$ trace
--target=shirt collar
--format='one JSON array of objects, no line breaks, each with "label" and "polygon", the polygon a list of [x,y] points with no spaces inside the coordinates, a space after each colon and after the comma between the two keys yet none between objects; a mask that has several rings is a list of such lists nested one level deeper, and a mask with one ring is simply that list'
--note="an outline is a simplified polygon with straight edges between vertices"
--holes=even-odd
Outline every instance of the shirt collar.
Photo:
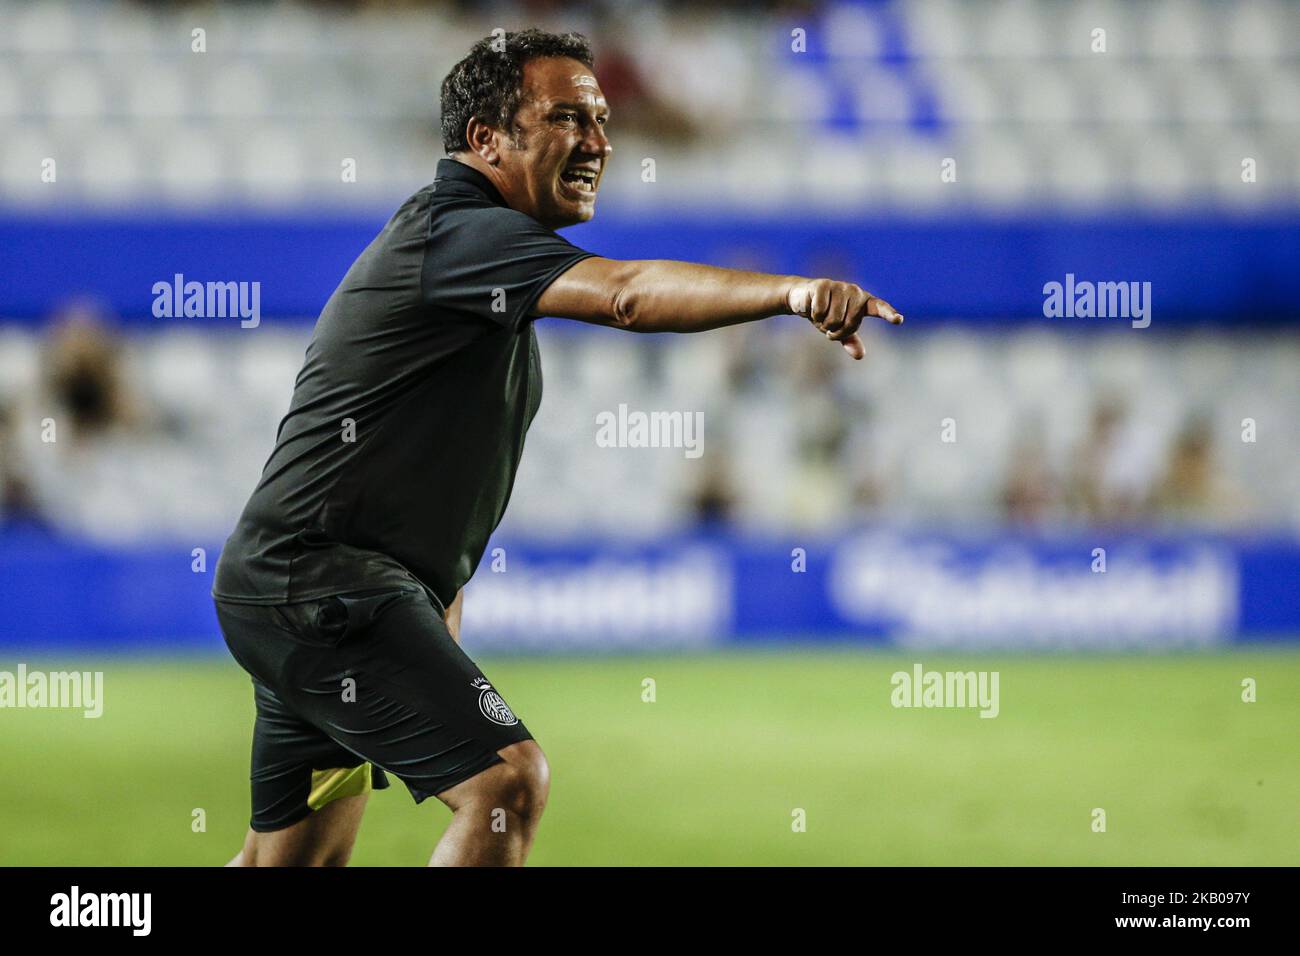
[{"label": "shirt collar", "polygon": [[464,183],[479,190],[493,203],[505,207],[507,203],[493,184],[481,173],[467,164],[451,158],[445,158],[438,161],[434,183],[444,180],[451,180]]}]

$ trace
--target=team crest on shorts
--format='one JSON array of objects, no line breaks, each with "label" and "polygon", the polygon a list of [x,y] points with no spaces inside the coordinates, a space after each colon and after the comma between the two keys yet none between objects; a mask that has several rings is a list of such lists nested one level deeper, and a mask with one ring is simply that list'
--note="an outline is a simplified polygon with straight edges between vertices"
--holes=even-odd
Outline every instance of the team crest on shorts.
[{"label": "team crest on shorts", "polygon": [[479,706],[481,713],[490,720],[502,726],[512,726],[520,722],[501,696],[493,690],[491,684],[484,677],[478,677],[471,682],[472,686],[480,691]]}]

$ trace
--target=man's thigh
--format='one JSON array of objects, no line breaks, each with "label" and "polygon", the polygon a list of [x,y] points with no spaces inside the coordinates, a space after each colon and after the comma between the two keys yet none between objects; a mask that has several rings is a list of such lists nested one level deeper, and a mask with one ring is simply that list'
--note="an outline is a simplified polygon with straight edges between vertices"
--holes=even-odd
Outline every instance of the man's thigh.
[{"label": "man's thigh", "polygon": [[[417,801],[450,789],[502,761],[497,751],[532,736],[485,676],[451,637],[438,607],[420,590],[389,589],[367,594],[345,595],[275,608],[217,608],[231,651],[256,680],[258,711],[253,760],[254,830],[269,831],[293,824],[316,808],[310,797],[335,799],[388,785],[384,770],[401,778]],[[374,764],[372,775],[362,765]]]},{"label": "man's thigh", "polygon": [[268,832],[248,831],[241,852],[228,866],[345,866],[349,861],[366,805],[368,793],[335,800],[288,827]]}]

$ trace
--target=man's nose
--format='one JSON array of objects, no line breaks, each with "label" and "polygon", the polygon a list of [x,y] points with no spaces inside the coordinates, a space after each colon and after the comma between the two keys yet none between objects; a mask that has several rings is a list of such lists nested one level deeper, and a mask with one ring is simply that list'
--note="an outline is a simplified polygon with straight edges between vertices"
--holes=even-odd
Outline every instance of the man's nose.
[{"label": "man's nose", "polygon": [[580,146],[584,153],[605,158],[612,154],[612,147],[602,125],[598,123],[592,123],[588,128]]}]

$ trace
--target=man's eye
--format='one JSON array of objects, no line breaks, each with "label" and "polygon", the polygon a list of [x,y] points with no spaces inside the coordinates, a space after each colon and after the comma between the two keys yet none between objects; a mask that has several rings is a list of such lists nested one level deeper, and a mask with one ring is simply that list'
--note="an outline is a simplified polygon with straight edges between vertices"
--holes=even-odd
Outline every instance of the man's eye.
[{"label": "man's eye", "polygon": [[564,122],[569,122],[576,121],[576,114],[572,113],[561,113],[557,115],[557,120]]},{"label": "man's eye", "polygon": [[604,116],[597,117],[597,121],[602,127],[606,125],[608,118]]}]

